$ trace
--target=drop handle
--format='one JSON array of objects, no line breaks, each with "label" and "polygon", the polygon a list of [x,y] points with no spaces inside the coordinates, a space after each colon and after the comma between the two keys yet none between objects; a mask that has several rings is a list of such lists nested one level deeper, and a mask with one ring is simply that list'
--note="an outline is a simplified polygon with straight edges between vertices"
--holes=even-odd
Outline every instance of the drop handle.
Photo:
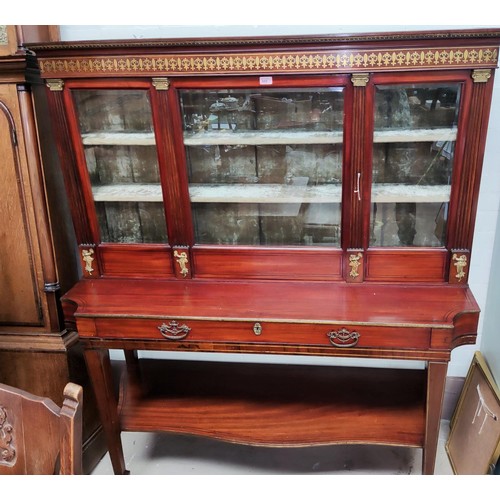
[{"label": "drop handle", "polygon": [[354,191],[354,194],[357,194],[358,201],[361,201],[361,194],[360,185],[361,173],[358,173],[357,176],[356,187]]},{"label": "drop handle", "polygon": [[327,333],[330,343],[336,347],[343,348],[348,348],[355,347],[358,343],[361,336],[357,331],[350,331],[345,328],[340,329],[335,331],[331,331]]},{"label": "drop handle", "polygon": [[166,338],[170,340],[180,340],[184,339],[188,335],[191,330],[192,329],[185,324],[181,325],[176,321],[172,320],[168,325],[164,323],[157,327],[161,334]]}]

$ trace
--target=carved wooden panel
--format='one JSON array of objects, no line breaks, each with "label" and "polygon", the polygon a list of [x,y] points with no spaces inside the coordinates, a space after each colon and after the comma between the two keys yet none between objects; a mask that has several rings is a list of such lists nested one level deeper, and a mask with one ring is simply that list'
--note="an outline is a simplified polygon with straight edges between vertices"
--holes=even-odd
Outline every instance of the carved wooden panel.
[{"label": "carved wooden panel", "polygon": [[11,412],[10,409],[0,404],[0,465],[13,466],[16,461],[16,452],[14,438],[14,428],[12,424]]}]

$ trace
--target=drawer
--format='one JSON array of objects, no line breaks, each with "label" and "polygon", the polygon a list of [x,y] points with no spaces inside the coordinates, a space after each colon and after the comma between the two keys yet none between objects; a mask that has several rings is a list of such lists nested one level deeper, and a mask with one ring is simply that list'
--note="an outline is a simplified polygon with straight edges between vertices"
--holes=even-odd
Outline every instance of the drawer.
[{"label": "drawer", "polygon": [[208,320],[173,319],[127,319],[97,318],[95,321],[97,337],[111,339],[164,340],[168,342],[252,343],[265,344],[298,345],[330,346],[334,348],[410,348],[417,349],[430,347],[431,328],[413,327],[324,324],[299,323]]}]

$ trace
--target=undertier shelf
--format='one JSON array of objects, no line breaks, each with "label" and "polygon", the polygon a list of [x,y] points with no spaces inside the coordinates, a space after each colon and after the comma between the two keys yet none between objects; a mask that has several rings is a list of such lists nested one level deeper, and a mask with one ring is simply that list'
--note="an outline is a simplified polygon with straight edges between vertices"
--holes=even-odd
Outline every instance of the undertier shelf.
[{"label": "undertier shelf", "polygon": [[232,363],[152,360],[141,359],[140,363],[143,389],[140,397],[133,397],[137,392],[131,382],[125,376],[121,391],[121,415],[122,429],[126,431],[163,431],[204,436],[236,443],[266,446],[291,447],[348,443],[364,443],[411,446],[423,446],[425,423],[426,370],[398,370],[392,369]]}]

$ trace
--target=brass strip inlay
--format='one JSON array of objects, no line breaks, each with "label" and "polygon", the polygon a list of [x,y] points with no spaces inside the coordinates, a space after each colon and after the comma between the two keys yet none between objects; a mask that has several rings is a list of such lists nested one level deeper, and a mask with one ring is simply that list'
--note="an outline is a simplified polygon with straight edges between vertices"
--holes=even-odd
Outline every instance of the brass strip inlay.
[{"label": "brass strip inlay", "polygon": [[[177,319],[178,320],[226,322],[250,322],[290,324],[334,325],[343,326],[347,325],[358,326],[389,327],[422,328],[454,329],[454,326],[448,323],[444,324],[440,323],[401,323],[367,322],[344,320],[309,320],[297,319],[257,318],[234,318],[230,317],[226,318],[217,317],[166,315],[153,315],[97,314],[79,313],[77,312],[73,315],[77,318],[108,319],[129,319],[134,320],[138,319],[165,320]],[[465,313],[478,311],[462,311]]]},{"label": "brass strip inlay", "polygon": [[476,83],[487,83],[491,76],[491,69],[476,69],[478,70],[473,70],[472,74],[472,78],[475,84]]},{"label": "brass strip inlay", "polygon": [[[369,358],[373,358],[374,348],[358,348],[354,351],[346,350],[339,351],[333,350],[330,346],[281,344],[273,343],[241,343],[202,341],[189,341],[181,343],[187,348],[194,345],[198,351],[207,352],[222,352],[242,354],[250,353],[267,354],[279,353],[284,355],[295,354],[316,356]],[[383,347],[385,348],[376,348],[378,359],[405,360],[419,362],[431,361],[436,362],[446,362],[450,359],[449,355],[450,351],[434,350],[396,349]],[[169,343],[158,344],[158,340],[120,339],[113,339],[81,337],[80,341],[86,348],[90,347],[99,349],[104,348],[126,348],[132,344],[141,343],[141,349],[159,350],[157,346],[161,345],[160,350],[172,350]],[[261,351],[264,344],[265,352]]]},{"label": "brass strip inlay", "polygon": [[40,58],[40,66],[43,77],[58,76],[85,76],[89,73],[96,75],[117,75],[158,74],[167,75],[230,74],[251,74],[338,71],[347,72],[365,72],[369,70],[388,70],[446,68],[469,68],[489,66],[495,67],[498,61],[498,46],[441,47],[421,49],[411,48],[381,49],[335,49],[291,51],[217,53],[202,53],[196,54],[176,53],[161,55],[118,55],[46,58]]}]

